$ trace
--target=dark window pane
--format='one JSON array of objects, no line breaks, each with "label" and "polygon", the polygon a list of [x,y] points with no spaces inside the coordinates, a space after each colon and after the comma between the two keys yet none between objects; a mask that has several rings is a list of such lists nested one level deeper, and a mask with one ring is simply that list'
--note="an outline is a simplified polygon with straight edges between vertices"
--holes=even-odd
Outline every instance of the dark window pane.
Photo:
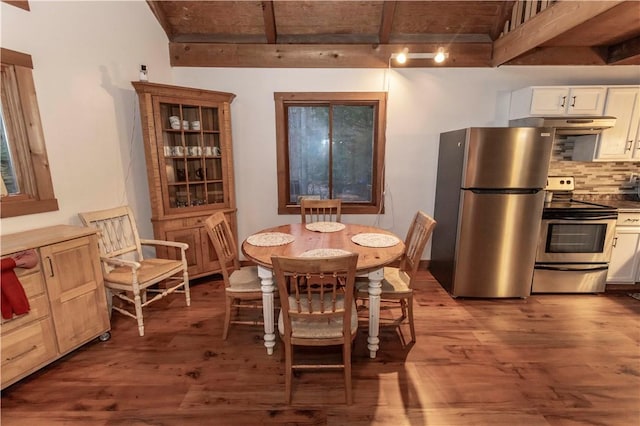
[{"label": "dark window pane", "polygon": [[288,118],[289,170],[290,182],[289,203],[298,204],[298,197],[302,195],[319,195],[323,198],[330,198],[329,180],[329,106],[291,106],[287,108]]},{"label": "dark window pane", "polygon": [[372,202],[371,190],[372,186],[374,137],[375,112],[373,106],[335,106],[333,110],[333,162],[332,166],[333,180],[333,198],[340,198],[347,202]]},{"label": "dark window pane", "polygon": [[0,114],[0,171],[2,179],[2,195],[12,194],[20,194],[20,189],[14,166],[14,162],[10,148],[7,134],[5,129],[4,120],[4,116]]}]

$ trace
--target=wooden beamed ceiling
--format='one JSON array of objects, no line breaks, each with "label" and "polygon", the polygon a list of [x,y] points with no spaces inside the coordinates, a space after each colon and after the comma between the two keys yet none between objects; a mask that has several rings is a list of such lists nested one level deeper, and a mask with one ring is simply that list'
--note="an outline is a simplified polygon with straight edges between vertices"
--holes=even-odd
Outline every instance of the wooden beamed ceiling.
[{"label": "wooden beamed ceiling", "polygon": [[508,65],[640,65],[640,1],[541,1],[464,1],[146,1],[168,37],[171,65],[179,67],[365,68],[389,67],[391,54],[408,47],[410,53],[432,53],[442,46],[450,55],[442,65],[430,59],[410,59],[404,67],[493,67]]}]

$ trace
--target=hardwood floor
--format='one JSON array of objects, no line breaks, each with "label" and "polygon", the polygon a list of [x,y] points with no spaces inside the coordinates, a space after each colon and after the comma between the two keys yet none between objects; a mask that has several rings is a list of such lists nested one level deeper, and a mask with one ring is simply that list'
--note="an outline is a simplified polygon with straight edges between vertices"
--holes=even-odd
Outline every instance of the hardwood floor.
[{"label": "hardwood floor", "polygon": [[374,360],[368,359],[365,322],[356,339],[353,366],[354,405],[345,406],[341,372],[306,372],[294,380],[293,405],[284,404],[283,352],[278,341],[273,357],[266,355],[260,326],[232,326],[228,341],[221,340],[224,311],[221,281],[202,281],[192,284],[192,307],[184,307],[184,298],[178,294],[152,305],[145,313],[145,337],[138,337],[135,321],[113,313],[111,340],[87,345],[2,392],[1,425],[246,425],[269,424],[363,425],[640,425],[640,301],[620,293],[595,295],[538,295],[525,299],[453,299],[424,271],[415,292],[417,343],[403,346],[401,335],[409,336],[408,326],[400,333],[393,329],[382,329],[379,356]]}]

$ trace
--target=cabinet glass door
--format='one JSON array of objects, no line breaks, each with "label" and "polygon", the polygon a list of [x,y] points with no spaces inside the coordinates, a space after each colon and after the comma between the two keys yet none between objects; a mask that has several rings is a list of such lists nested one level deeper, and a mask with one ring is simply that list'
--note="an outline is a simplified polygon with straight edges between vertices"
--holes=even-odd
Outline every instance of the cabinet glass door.
[{"label": "cabinet glass door", "polygon": [[167,195],[165,202],[165,209],[204,209],[223,206],[226,198],[224,180],[225,173],[223,159],[224,143],[222,139],[220,126],[222,111],[218,104],[190,104],[162,98],[157,105],[160,116],[162,138],[157,138],[163,142],[159,149],[159,164],[164,166],[164,171],[161,175]]}]

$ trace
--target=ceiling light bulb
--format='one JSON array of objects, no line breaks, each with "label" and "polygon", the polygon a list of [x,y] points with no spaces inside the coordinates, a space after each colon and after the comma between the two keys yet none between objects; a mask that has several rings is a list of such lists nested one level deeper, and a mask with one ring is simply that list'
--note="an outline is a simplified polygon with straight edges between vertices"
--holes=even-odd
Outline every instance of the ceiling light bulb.
[{"label": "ceiling light bulb", "polygon": [[395,58],[398,63],[402,64],[406,63],[407,59],[408,52],[408,48],[404,48],[401,52],[396,55]]},{"label": "ceiling light bulb", "polygon": [[437,63],[442,63],[445,59],[446,56],[442,47],[440,47],[434,57],[434,61]]}]

